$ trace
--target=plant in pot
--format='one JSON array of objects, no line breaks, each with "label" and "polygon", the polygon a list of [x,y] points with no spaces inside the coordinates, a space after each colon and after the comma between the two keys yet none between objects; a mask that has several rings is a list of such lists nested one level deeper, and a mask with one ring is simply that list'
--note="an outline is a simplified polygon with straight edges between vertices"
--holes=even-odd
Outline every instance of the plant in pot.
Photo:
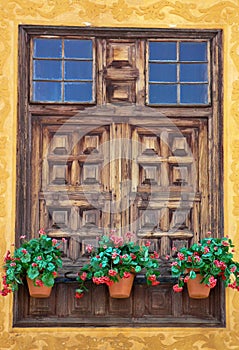
[{"label": "plant in pot", "polygon": [[3,288],[0,293],[3,297],[10,293],[18,290],[18,285],[23,283],[23,282],[26,277],[30,295],[34,297],[44,298],[49,296],[56,277],[58,268],[62,267],[62,263],[60,247],[61,243],[47,236],[42,228],[39,232],[39,237],[26,241],[25,236],[21,236],[21,244],[19,248],[15,248],[12,253],[8,250],[4,259],[4,266],[5,273],[3,276]]},{"label": "plant in pot", "polygon": [[234,247],[232,240],[227,237],[217,238],[209,237],[207,238],[203,238],[199,243],[195,243],[189,248],[185,247],[181,248],[177,254],[176,258],[171,262],[171,270],[172,276],[178,278],[178,283],[173,286],[174,292],[181,292],[186,282],[190,298],[205,298],[209,296],[210,289],[215,287],[218,281],[221,279],[225,287],[229,287],[239,291],[239,263],[233,259]]},{"label": "plant in pot", "polygon": [[[159,284],[157,280],[159,273],[158,269],[159,265],[157,258],[159,257],[157,252],[150,253],[149,250],[150,242],[140,245],[135,240],[135,234],[127,233],[124,238],[112,234],[102,236],[98,242],[98,246],[95,250],[92,246],[88,246],[87,249],[90,254],[90,261],[80,269],[77,279],[79,283],[79,287],[76,291],[76,298],[81,298],[87,289],[85,285],[86,280],[92,280],[96,285],[105,284],[109,287],[109,293],[112,298],[127,298],[130,296],[131,290],[135,275],[140,272],[145,273],[146,280],[147,284],[153,286]],[[124,284],[126,284],[128,288],[124,289]]]}]

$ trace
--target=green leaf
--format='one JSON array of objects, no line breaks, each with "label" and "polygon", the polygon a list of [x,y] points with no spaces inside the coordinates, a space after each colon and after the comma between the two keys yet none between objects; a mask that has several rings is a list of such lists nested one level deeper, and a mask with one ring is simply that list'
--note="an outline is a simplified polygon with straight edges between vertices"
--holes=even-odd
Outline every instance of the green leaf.
[{"label": "green leaf", "polygon": [[52,257],[52,256],[48,254],[49,255],[47,255],[45,260],[48,262],[51,262],[53,258]]},{"label": "green leaf", "polygon": [[189,274],[189,276],[191,279],[195,279],[196,278],[196,274],[195,271],[191,270]]},{"label": "green leaf", "polygon": [[31,279],[33,280],[40,275],[40,274],[37,268],[31,267],[27,270],[27,276]]},{"label": "green leaf", "polygon": [[143,269],[138,265],[135,267],[135,272],[138,273]]},{"label": "green leaf", "polygon": [[28,263],[31,259],[31,257],[29,253],[26,253],[28,254],[24,254],[21,258],[21,261],[24,263]]},{"label": "green leaf", "polygon": [[55,265],[53,263],[49,263],[47,267],[48,270],[50,271],[54,271],[55,269]]},{"label": "green leaf", "polygon": [[51,273],[43,275],[42,279],[42,283],[43,282],[45,286],[50,287],[54,285],[54,278],[52,274],[53,273]]},{"label": "green leaf", "polygon": [[118,256],[113,260],[113,264],[118,264],[120,260],[120,257]]}]

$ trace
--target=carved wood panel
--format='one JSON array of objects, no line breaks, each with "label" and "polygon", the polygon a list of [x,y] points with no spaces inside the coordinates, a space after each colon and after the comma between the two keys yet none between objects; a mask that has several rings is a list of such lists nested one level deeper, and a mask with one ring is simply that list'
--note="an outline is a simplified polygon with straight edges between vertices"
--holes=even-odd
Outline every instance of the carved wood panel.
[{"label": "carved wood panel", "polygon": [[199,154],[199,143],[201,139],[201,134],[204,134],[204,127],[199,123],[191,123],[191,126],[185,127],[177,126],[176,120],[173,126],[149,128],[135,127],[132,132],[132,139],[134,144],[132,158],[136,160],[132,165],[132,183],[135,184],[135,196],[132,195],[131,210],[132,225],[140,237],[147,237],[152,240],[159,239],[160,252],[162,257],[171,253],[172,246],[177,246],[188,245],[200,236],[194,237],[195,232],[204,234],[202,228],[199,221],[200,211],[205,205],[205,195],[202,201],[202,191],[205,192],[205,188],[200,187],[200,174],[199,169],[203,170],[203,166],[207,164],[207,157],[205,153],[202,158]]},{"label": "carved wood panel", "polygon": [[107,40],[103,42],[105,49],[106,47],[103,67],[104,77],[103,76],[104,84],[104,88],[106,92],[107,102],[112,103],[118,102],[135,103],[138,98],[137,95],[137,81],[140,75],[140,67],[143,65],[139,55],[140,49],[137,40],[124,40],[120,39],[118,40]]},{"label": "carved wood panel", "polygon": [[[190,244],[194,238],[194,232],[203,232],[199,217],[201,209],[204,205],[201,193],[206,190],[200,187],[200,171],[207,160],[205,154],[199,155],[199,143],[204,132],[203,124],[191,121],[186,127],[181,125],[180,119],[175,120],[174,127],[158,123],[148,128],[127,123],[115,123],[112,119],[104,126],[82,124],[48,124],[44,122],[35,122],[33,129],[38,136],[34,137],[39,148],[38,154],[42,177],[39,183],[39,212],[33,210],[33,216],[39,216],[39,224],[44,227],[50,236],[60,239],[64,237],[66,241],[63,246],[64,258],[64,267],[60,273],[59,278],[63,279],[70,274],[74,275],[87,258],[86,249],[87,244],[97,246],[97,237],[112,228],[117,228],[120,235],[130,230],[134,231],[142,242],[151,241],[151,250],[159,251],[162,269],[161,278],[169,278],[169,267],[164,256],[172,254],[172,248]],[[131,322],[132,318],[139,317],[139,325],[144,318],[147,324],[156,324],[160,318],[175,318],[184,312],[194,315],[195,310],[182,311],[182,304],[178,305],[172,290],[172,284],[163,284],[155,288],[148,288],[136,280],[132,297],[126,301],[109,299],[107,289],[90,284],[89,291],[82,300],[74,300],[74,283],[58,284],[54,297],[57,301],[62,292],[67,294],[66,305],[55,312],[69,317],[69,323],[74,319],[81,325],[82,317],[87,317],[86,325],[97,324],[97,317],[101,317],[104,323],[108,324],[107,317],[113,325]],[[28,313],[44,315],[45,311],[40,312],[38,304],[31,302]],[[42,138],[42,145],[37,142]],[[98,303],[93,302],[97,297]],[[47,312],[52,313],[51,308]]]},{"label": "carved wood panel", "polygon": [[[168,324],[175,326],[180,322],[181,325],[192,327],[200,326],[206,320],[212,327],[218,325],[218,315],[220,311],[218,307],[218,297],[214,290],[211,291],[209,299],[193,300],[189,298],[186,289],[183,293],[177,294],[172,291],[172,284],[167,282],[155,287],[148,287],[136,280],[133,287],[130,298],[126,299],[113,299],[109,297],[109,293],[107,287],[103,285],[99,286],[88,284],[89,292],[81,299],[74,298],[74,290],[78,286],[74,283],[55,284],[52,296],[47,300],[33,300],[28,297],[27,286],[20,287],[19,296],[23,303],[23,307],[19,316],[21,320],[18,324],[22,326],[34,327],[43,325],[46,317],[48,321],[48,327],[54,325],[57,317],[57,322],[59,326],[67,327],[72,326],[85,327],[100,326],[126,326],[133,325],[137,327],[164,326]],[[211,311],[214,307],[215,312]]]},{"label": "carved wood panel", "polygon": [[[109,150],[107,146],[109,139],[109,127],[91,127],[89,132],[86,126],[57,124],[53,125],[47,125],[36,122],[33,127],[34,131],[34,144],[35,152],[33,156],[33,161],[43,166],[33,169],[36,179],[41,173],[41,181],[36,182],[31,196],[39,196],[39,205],[32,208],[33,223],[37,226],[44,227],[50,236],[58,239],[65,238],[66,242],[63,248],[66,266],[71,265],[79,266],[81,257],[85,255],[85,248],[87,244],[92,243],[97,244],[96,237],[104,232],[104,228],[110,227],[110,213],[109,206],[110,201],[109,182]],[[41,144],[37,141],[42,140]]]}]

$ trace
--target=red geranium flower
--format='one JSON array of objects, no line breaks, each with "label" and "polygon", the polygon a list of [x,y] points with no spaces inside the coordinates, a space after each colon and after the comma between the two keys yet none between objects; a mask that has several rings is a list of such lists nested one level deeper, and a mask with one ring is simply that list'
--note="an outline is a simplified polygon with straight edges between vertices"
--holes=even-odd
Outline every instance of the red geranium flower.
[{"label": "red geranium flower", "polygon": [[183,289],[183,287],[179,287],[179,285],[177,284],[173,286],[174,293],[175,292],[181,292]]},{"label": "red geranium flower", "polygon": [[83,293],[76,292],[75,294],[75,298],[79,299],[83,297]]}]

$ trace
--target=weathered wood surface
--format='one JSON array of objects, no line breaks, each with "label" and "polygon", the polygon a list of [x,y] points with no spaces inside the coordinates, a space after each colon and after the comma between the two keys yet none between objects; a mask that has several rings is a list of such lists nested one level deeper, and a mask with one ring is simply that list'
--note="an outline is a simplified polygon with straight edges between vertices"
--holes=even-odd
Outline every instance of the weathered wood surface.
[{"label": "weathered wood surface", "polygon": [[[169,275],[169,263],[165,258],[174,246],[188,245],[206,235],[210,227],[218,234],[222,220],[220,216],[220,202],[222,198],[220,188],[222,160],[220,156],[221,143],[220,96],[218,89],[218,68],[219,52],[214,48],[218,40],[215,31],[202,31],[197,34],[189,30],[173,32],[169,31],[101,30],[84,29],[84,35],[94,36],[101,35],[93,42],[97,49],[94,93],[97,104],[33,104],[29,102],[30,91],[25,79],[30,73],[30,54],[27,48],[31,35],[40,34],[40,29],[29,26],[27,35],[24,28],[20,34],[20,88],[19,111],[17,187],[17,220],[16,225],[18,232],[25,232],[30,236],[36,234],[39,227],[44,227],[50,236],[59,239],[64,238],[64,266],[59,275],[59,280],[50,301],[34,301],[29,299],[25,290],[21,287],[15,314],[16,325],[30,325],[33,318],[39,317],[39,326],[47,320],[48,325],[64,326],[71,325],[89,326],[106,325],[136,326],[181,325],[195,326],[202,323],[213,326],[219,325],[222,319],[221,309],[217,307],[220,302],[221,294],[219,288],[215,290],[209,300],[198,303],[189,300],[184,292],[182,296],[172,292],[172,280]],[[147,59],[147,37],[156,38],[161,37],[183,38],[212,39],[212,92],[212,105],[201,107],[157,107],[147,106],[147,82],[145,63]],[[151,249],[159,251],[162,267],[161,284],[155,288],[146,288],[140,279],[136,280],[131,298],[125,302],[110,300],[104,287],[91,286],[89,295],[79,301],[74,299],[75,283],[65,279],[65,273],[70,272],[75,278],[78,268],[88,259],[85,253],[87,244],[97,245],[97,236],[107,232],[115,227],[120,235],[130,230],[136,233],[142,242],[151,240]],[[49,28],[44,32],[52,36],[55,29]],[[68,27],[66,35],[76,35],[72,29]]]}]

